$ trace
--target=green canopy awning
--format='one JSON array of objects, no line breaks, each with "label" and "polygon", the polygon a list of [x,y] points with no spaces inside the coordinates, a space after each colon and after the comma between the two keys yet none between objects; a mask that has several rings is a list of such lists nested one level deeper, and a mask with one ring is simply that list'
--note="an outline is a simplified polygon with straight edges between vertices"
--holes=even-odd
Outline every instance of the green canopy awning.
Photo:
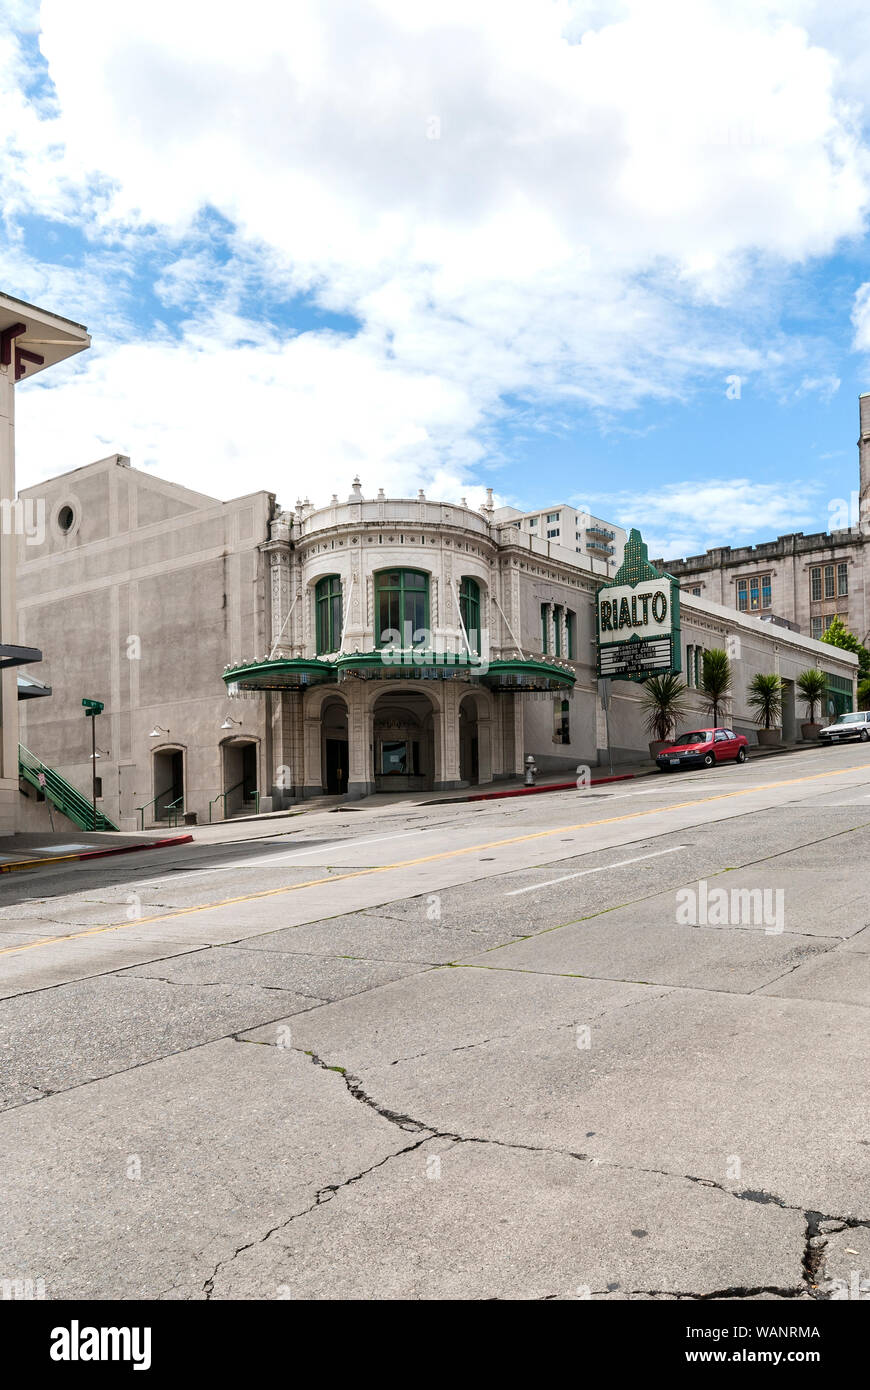
[{"label": "green canopy awning", "polygon": [[371,652],[357,653],[339,656],[336,662],[340,678],[375,679],[427,679],[442,680],[459,679],[466,680],[478,678],[487,667],[486,659],[466,652],[446,652],[415,648],[402,650],[388,647]]},{"label": "green canopy awning", "polygon": [[283,659],[264,659],[258,662],[241,663],[226,668],[222,678],[229,689],[234,688],[242,691],[301,690],[322,684],[337,681],[335,663],[303,658],[287,658]]},{"label": "green canopy awning", "polygon": [[506,693],[529,694],[564,691],[572,689],[576,681],[576,673],[568,666],[559,665],[535,658],[517,658],[490,661],[488,669],[481,677],[482,682],[493,691]]},{"label": "green canopy awning", "polygon": [[535,658],[486,659],[467,652],[449,652],[414,649],[400,651],[387,648],[374,651],[346,654],[328,661],[312,658],[265,659],[226,667],[222,678],[230,691],[302,690],[326,683],[349,679],[378,680],[460,680],[483,684],[493,691],[522,694],[557,692],[573,688],[577,677],[570,666]]}]

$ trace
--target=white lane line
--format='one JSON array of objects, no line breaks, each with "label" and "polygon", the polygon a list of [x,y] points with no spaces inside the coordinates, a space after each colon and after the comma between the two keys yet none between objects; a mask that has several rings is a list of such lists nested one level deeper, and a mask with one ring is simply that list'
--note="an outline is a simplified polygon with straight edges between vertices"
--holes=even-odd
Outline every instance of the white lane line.
[{"label": "white lane line", "polygon": [[606,871],[617,867],[621,867],[652,858],[658,857],[684,849],[686,845],[677,845],[677,846],[624,860],[613,864],[604,865],[555,878],[550,880],[511,891],[503,896],[515,896],[566,881],[591,874]]}]

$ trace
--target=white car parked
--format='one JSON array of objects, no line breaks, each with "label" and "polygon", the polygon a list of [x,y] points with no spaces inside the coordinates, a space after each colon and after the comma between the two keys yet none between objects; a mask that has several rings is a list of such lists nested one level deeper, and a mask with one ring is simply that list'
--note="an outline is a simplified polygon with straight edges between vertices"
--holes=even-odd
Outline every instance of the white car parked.
[{"label": "white car parked", "polygon": [[870,711],[861,711],[853,713],[846,713],[839,716],[837,720],[820,731],[820,739],[829,745],[843,741],[857,739],[865,742],[870,741]]}]

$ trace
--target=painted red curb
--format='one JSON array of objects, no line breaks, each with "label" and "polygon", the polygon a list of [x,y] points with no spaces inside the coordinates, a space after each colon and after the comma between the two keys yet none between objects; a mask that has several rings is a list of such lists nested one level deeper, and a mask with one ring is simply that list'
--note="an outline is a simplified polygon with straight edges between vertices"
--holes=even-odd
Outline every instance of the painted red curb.
[{"label": "painted red curb", "polygon": [[[578,789],[576,778],[575,781],[531,787],[526,787],[506,791],[475,795],[463,799],[469,801],[477,801],[493,799],[501,799],[560,790],[567,790]],[[587,785],[592,786],[632,779],[649,774],[646,773],[634,774],[620,774],[591,780]]]},{"label": "painted red curb", "polygon": [[[82,860],[166,847],[192,842],[194,837],[190,835],[168,838],[141,844],[136,844],[127,846],[89,851],[73,857]],[[47,858],[46,862],[51,862]]]}]

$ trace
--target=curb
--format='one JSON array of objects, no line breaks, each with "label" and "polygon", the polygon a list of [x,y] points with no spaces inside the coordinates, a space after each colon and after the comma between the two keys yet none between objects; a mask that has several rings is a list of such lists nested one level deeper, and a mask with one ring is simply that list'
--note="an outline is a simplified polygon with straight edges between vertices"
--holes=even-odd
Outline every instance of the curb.
[{"label": "curb", "polygon": [[[499,792],[477,794],[461,799],[467,801],[479,801],[508,798],[554,791],[571,790],[577,790],[577,778],[567,782],[554,783],[531,787],[525,787]],[[617,774],[600,778],[591,779],[587,785],[592,787],[604,784],[634,779],[651,775],[654,769],[648,772]]]},{"label": "curb", "polygon": [[[446,798],[418,803],[425,806],[456,804],[510,798],[556,791],[577,790],[576,778],[568,782],[550,783],[532,787],[524,787],[501,791]],[[655,768],[647,771],[619,774],[593,779],[586,785],[594,786],[649,776],[656,772]]]},{"label": "curb", "polygon": [[85,860],[161,848],[171,847],[192,842],[194,837],[190,835],[162,839],[146,843],[92,850],[79,853],[53,856],[47,856],[0,865],[0,873],[4,873],[58,863]]},{"label": "curb", "polygon": [[[538,786],[517,788],[509,790],[429,801],[420,804],[428,806],[503,799],[542,793],[577,789],[576,779],[567,782],[551,783]],[[763,750],[756,748],[751,751],[748,761],[755,761],[756,759],[805,751],[819,745],[815,743],[790,746],[780,746]],[[655,775],[659,770],[655,767],[646,770],[591,779],[587,785],[593,787],[605,784]]]}]

